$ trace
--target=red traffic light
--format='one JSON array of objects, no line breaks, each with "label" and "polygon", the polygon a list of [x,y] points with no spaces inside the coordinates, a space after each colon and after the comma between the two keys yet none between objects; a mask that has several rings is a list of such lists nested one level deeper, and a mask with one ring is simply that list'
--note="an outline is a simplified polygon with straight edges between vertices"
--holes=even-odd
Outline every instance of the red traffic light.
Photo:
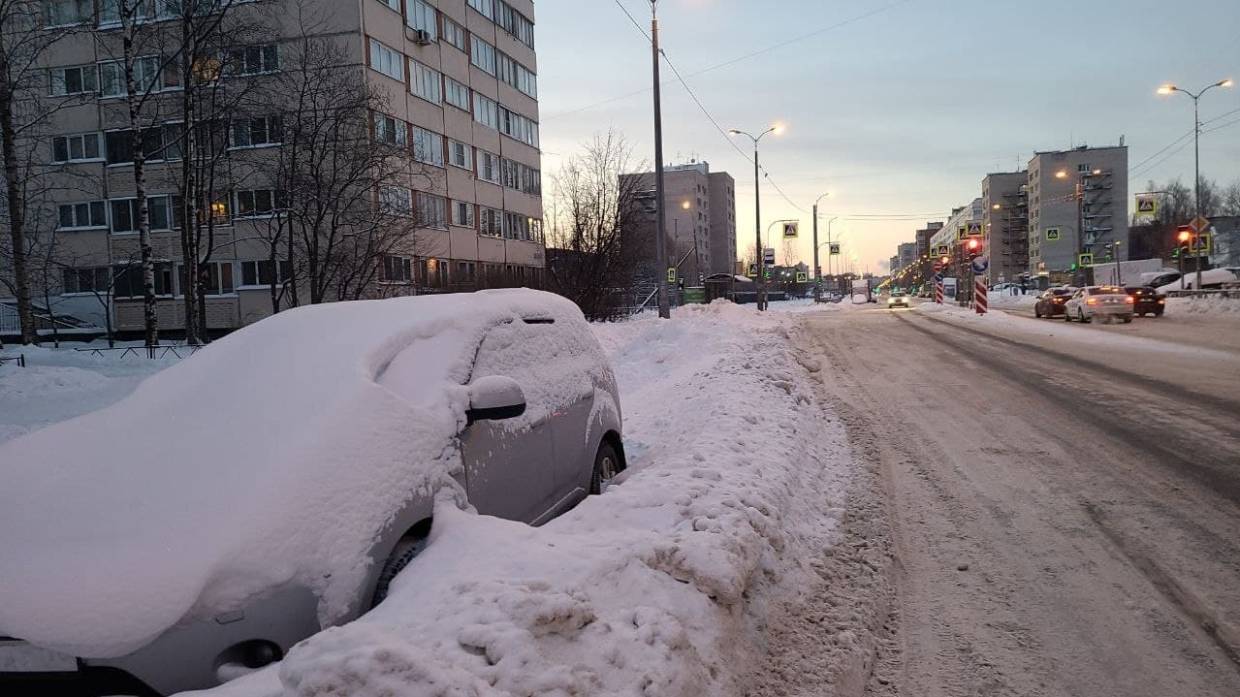
[{"label": "red traffic light", "polygon": [[1192,235],[1191,231],[1187,230],[1180,230],[1178,234],[1178,240],[1182,243],[1188,242],[1191,239]]},{"label": "red traffic light", "polygon": [[967,243],[967,247],[969,251],[977,251],[980,247],[980,241],[975,239],[970,239]]}]

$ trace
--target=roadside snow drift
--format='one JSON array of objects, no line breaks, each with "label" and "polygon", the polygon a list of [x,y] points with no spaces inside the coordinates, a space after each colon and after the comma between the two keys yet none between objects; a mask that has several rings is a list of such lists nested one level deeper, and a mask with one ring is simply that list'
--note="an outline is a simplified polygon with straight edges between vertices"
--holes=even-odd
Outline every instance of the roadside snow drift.
[{"label": "roadside snow drift", "polygon": [[[295,582],[317,593],[320,621],[330,624],[348,615],[370,563],[369,548],[386,522],[415,493],[463,494],[451,475],[462,465],[453,440],[466,421],[468,369],[482,334],[495,323],[532,314],[583,321],[575,305],[551,294],[519,290],[322,305],[287,311],[237,332],[143,382],[131,395],[109,407],[26,434],[0,446],[0,634],[81,656],[118,656],[138,648],[186,616],[201,617],[232,608],[273,587]],[[550,376],[540,388],[577,394],[582,388],[575,375]],[[405,358],[388,374],[392,361],[413,352],[421,359],[415,367]],[[64,377],[89,385],[78,372]]]},{"label": "roadside snow drift", "polygon": [[430,546],[394,581],[391,594],[378,608],[350,624],[326,630],[295,647],[281,664],[216,689],[211,697],[348,695],[352,697],[491,697],[514,695],[644,695],[663,697],[740,694],[739,677],[756,653],[766,599],[774,588],[801,587],[811,557],[830,544],[847,483],[842,428],[825,420],[809,375],[819,365],[793,350],[788,333],[797,330],[795,317],[757,313],[725,303],[679,309],[671,321],[646,318],[594,328],[616,368],[625,412],[625,438],[630,470],[605,492],[539,529],[471,514],[444,503],[437,510]]}]

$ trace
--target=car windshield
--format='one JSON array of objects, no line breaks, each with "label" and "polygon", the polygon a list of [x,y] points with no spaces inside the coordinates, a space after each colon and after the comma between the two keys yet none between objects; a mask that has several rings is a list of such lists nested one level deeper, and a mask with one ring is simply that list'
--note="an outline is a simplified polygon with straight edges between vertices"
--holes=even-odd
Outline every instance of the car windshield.
[{"label": "car windshield", "polygon": [[1072,289],[1056,289],[1052,291],[1054,296],[1063,297],[1069,296],[1073,294],[1074,290]]}]

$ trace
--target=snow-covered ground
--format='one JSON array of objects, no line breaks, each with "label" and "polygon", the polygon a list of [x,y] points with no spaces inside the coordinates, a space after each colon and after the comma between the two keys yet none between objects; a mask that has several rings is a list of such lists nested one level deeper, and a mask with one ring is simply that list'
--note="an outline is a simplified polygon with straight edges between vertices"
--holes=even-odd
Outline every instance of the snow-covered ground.
[{"label": "snow-covered ground", "polygon": [[[614,366],[620,386],[630,470],[607,491],[539,529],[440,506],[429,546],[396,580],[386,601],[361,619],[320,633],[294,648],[281,664],[215,690],[217,697],[348,694],[354,697],[418,697],[434,695],[739,695],[742,677],[762,651],[761,631],[769,601],[799,587],[814,573],[806,560],[833,543],[852,467],[842,427],[817,399],[813,374],[822,366],[792,347],[798,313],[815,310],[791,303],[761,317],[751,308],[720,303],[677,309],[671,322],[648,317],[593,327]],[[132,390],[141,375],[161,367],[152,361],[90,363],[74,355],[70,365],[32,355],[32,368],[0,368],[0,435],[13,435],[114,402]],[[36,415],[24,414],[19,390],[42,405]]]}]

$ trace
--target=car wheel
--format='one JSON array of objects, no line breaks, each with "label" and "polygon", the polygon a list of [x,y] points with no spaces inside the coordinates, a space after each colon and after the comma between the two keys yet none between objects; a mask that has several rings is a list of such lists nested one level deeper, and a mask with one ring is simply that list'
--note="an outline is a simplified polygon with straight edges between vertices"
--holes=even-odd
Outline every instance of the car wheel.
[{"label": "car wheel", "polygon": [[425,549],[428,543],[429,528],[423,532],[410,532],[399,540],[386,562],[377,580],[371,604],[371,608],[380,604],[388,595],[391,581],[419,554]]},{"label": "car wheel", "polygon": [[600,495],[609,482],[614,479],[621,469],[619,456],[615,448],[609,442],[603,442],[600,446],[595,459],[590,488],[590,495]]},{"label": "car wheel", "polygon": [[1035,306],[1035,317],[1040,319],[1041,317],[1042,319],[1042,314],[1039,308]]},{"label": "car wheel", "polygon": [[1085,313],[1084,315],[1083,309],[1078,309],[1078,320],[1082,323],[1088,323],[1090,320],[1086,318]]},{"label": "car wheel", "polygon": [[1072,317],[1070,312],[1065,308],[1064,313],[1064,317],[1065,321],[1070,323],[1072,321]]},{"label": "car wheel", "polygon": [[1133,317],[1130,313],[1129,315],[1125,315],[1122,317],[1122,321],[1124,324],[1128,324],[1132,322],[1133,321]]}]

